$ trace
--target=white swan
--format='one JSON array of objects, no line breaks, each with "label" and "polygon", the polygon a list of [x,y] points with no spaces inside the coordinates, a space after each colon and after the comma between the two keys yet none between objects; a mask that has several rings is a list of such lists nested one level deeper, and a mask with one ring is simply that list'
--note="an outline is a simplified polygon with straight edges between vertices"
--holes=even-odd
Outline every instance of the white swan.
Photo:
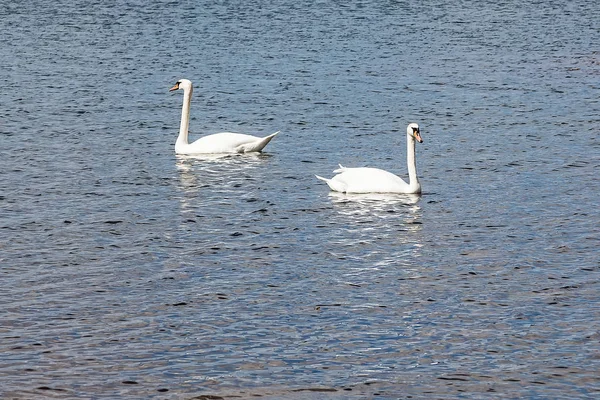
[{"label": "white swan", "polygon": [[340,165],[340,168],[334,171],[337,175],[330,179],[317,176],[316,177],[326,182],[332,190],[345,193],[395,193],[414,194],[421,193],[421,186],[418,180],[416,168],[415,147],[415,140],[422,143],[419,127],[416,123],[410,123],[407,128],[407,159],[409,178],[409,183],[407,183],[399,177],[391,173],[381,169],[373,168],[346,168]]},{"label": "white swan", "polygon": [[184,95],[179,135],[175,145],[175,152],[178,154],[186,154],[190,155],[197,154],[238,153],[243,153],[260,152],[271,140],[279,131],[262,138],[244,134],[225,132],[208,135],[197,140],[192,143],[188,143],[188,135],[190,111],[190,106],[193,89],[192,82],[186,79],[180,79],[169,91],[174,91],[180,89],[184,90]]}]

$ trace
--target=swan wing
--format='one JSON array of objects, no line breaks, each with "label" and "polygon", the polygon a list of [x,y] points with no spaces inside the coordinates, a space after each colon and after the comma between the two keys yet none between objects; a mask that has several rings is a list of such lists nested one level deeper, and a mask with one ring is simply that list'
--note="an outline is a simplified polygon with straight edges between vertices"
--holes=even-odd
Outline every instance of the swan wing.
[{"label": "swan wing", "polygon": [[256,152],[261,151],[278,132],[263,138],[245,134],[225,132],[205,136],[182,148],[178,152],[189,154],[227,153],[237,153]]},{"label": "swan wing", "polygon": [[409,186],[406,182],[396,175],[384,170],[376,168],[346,168],[341,166],[334,172],[338,173],[328,183],[333,190],[349,193],[406,193],[410,191]]}]

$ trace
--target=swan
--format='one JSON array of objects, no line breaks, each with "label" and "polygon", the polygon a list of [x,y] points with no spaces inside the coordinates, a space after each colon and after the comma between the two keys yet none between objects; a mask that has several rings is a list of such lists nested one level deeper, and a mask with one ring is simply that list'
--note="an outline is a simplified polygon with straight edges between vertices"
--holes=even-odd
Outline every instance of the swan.
[{"label": "swan", "polygon": [[334,171],[337,175],[330,179],[327,179],[316,175],[317,178],[326,182],[333,191],[347,193],[392,193],[415,194],[421,193],[421,186],[417,177],[415,151],[415,140],[421,143],[423,142],[418,124],[412,123],[407,126],[407,159],[409,178],[409,182],[407,183],[396,175],[381,169],[375,168],[345,168],[340,163],[340,168]]},{"label": "swan", "polygon": [[175,152],[178,154],[184,154],[191,155],[196,154],[249,153],[262,151],[263,149],[279,131],[262,138],[245,134],[226,132],[218,133],[205,136],[191,143],[188,143],[188,134],[190,110],[190,106],[193,90],[192,81],[185,79],[180,79],[176,83],[169,91],[174,91],[180,89],[184,91],[181,121],[179,134],[175,146]]}]

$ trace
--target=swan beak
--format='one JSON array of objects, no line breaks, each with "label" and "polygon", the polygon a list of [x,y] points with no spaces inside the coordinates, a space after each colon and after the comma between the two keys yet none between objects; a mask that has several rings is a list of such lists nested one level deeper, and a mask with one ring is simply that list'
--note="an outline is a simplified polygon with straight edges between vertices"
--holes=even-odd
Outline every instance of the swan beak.
[{"label": "swan beak", "polygon": [[418,130],[414,132],[414,136],[416,140],[420,143],[423,143],[423,141],[420,135],[420,133]]},{"label": "swan beak", "polygon": [[180,82],[176,83],[173,87],[168,90],[170,91],[174,91],[179,89],[179,83]]}]

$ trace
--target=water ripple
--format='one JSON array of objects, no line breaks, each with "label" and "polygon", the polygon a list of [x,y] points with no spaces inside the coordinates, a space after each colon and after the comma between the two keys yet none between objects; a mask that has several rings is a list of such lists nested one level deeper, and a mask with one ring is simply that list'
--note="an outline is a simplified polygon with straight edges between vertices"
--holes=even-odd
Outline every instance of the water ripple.
[{"label": "water ripple", "polygon": [[[595,3],[584,0],[564,4],[393,2],[303,4],[286,0],[270,4],[219,2],[177,5],[132,1],[109,6],[100,2],[43,2],[28,0],[0,7],[5,44],[0,49],[3,91],[0,130],[0,263],[3,312],[0,318],[0,398],[239,398],[304,399],[430,397],[590,398],[598,391],[598,235],[598,141],[599,11]],[[338,164],[384,168],[405,177],[403,126],[417,120],[427,136],[417,155],[424,194],[419,196],[333,194],[313,176],[331,171]],[[191,137],[224,130],[259,134],[282,130],[262,156],[192,157],[173,155],[182,98],[169,95],[168,88],[182,76],[194,80]]]}]

